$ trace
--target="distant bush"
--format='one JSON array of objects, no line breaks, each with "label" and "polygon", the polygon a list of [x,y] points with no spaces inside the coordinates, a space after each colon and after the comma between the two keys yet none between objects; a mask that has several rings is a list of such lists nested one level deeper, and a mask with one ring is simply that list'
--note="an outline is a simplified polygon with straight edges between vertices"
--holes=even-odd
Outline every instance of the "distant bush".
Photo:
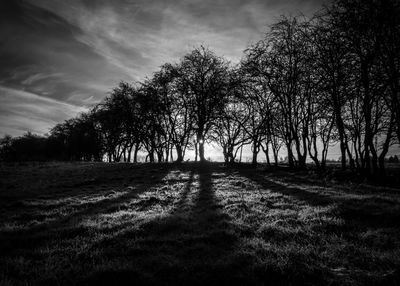
[{"label": "distant bush", "polygon": [[0,140],[0,156],[2,161],[42,161],[48,159],[48,138],[28,133],[22,136],[13,138],[10,136],[6,136]]},{"label": "distant bush", "polygon": [[96,159],[95,157],[79,151],[86,145],[84,144],[71,144],[66,140],[62,140],[54,136],[40,136],[29,132],[19,137],[12,137],[7,135],[0,139],[0,160],[5,162],[28,161],[66,161],[70,160],[81,161],[88,161]]}]

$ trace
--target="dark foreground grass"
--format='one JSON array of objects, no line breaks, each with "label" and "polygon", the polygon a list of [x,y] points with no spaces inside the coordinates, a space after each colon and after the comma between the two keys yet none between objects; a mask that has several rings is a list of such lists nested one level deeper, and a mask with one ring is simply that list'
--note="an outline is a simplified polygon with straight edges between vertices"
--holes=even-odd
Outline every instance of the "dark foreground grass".
[{"label": "dark foreground grass", "polygon": [[49,164],[1,165],[0,174],[0,285],[400,285],[400,189],[392,187],[379,187],[366,184],[347,184],[310,178],[306,175],[287,171],[271,172],[246,168],[227,168],[217,164],[198,165],[192,164],[175,165],[171,164],[70,164],[53,163]]}]

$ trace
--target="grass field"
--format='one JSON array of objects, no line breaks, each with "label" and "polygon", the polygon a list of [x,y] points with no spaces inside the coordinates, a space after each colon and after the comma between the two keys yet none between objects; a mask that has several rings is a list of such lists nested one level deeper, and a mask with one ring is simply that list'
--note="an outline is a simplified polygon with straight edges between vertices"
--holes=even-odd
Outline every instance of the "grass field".
[{"label": "grass field", "polygon": [[362,182],[352,183],[319,178],[304,172],[254,170],[245,166],[228,168],[216,163],[201,165],[187,163],[182,165],[164,164],[32,163],[30,164],[0,165],[0,285],[400,285],[400,188],[372,186]]}]

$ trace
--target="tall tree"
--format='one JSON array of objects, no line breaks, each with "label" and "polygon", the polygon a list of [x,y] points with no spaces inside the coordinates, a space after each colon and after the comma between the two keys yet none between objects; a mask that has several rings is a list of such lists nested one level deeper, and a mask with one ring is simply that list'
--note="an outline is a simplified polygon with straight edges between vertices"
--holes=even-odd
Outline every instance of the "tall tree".
[{"label": "tall tree", "polygon": [[189,97],[193,103],[193,116],[196,140],[196,144],[198,144],[201,163],[205,161],[204,147],[204,143],[209,139],[210,131],[215,124],[218,114],[218,110],[223,108],[226,101],[227,95],[228,63],[222,58],[217,56],[210,50],[202,46],[195,49],[184,57],[180,64],[180,77]]}]

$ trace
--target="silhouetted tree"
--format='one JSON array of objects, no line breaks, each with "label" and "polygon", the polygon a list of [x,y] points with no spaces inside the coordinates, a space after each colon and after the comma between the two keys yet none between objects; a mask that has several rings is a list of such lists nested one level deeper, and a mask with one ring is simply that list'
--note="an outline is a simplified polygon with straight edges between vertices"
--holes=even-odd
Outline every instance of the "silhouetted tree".
[{"label": "silhouetted tree", "polygon": [[[344,49],[350,64],[344,76],[350,80],[346,92],[338,95],[340,99],[347,98],[351,109],[344,110],[351,120],[349,124],[353,143],[353,148],[357,150],[357,166],[363,169],[366,174],[376,174],[383,171],[384,166],[377,161],[383,161],[391,141],[396,115],[396,108],[392,108],[397,104],[393,94],[396,87],[389,88],[390,74],[388,66],[393,56],[383,56],[388,49],[383,48],[385,40],[382,35],[388,34],[384,28],[396,23],[386,24],[394,20],[394,13],[391,17],[387,10],[387,6],[381,1],[356,1],[340,0],[335,2],[328,11],[328,22],[330,26],[329,31],[333,31],[336,35],[340,35],[343,40],[341,49]],[[396,11],[396,4],[388,1],[391,7]],[[352,159],[347,146],[349,159]],[[387,137],[382,141],[382,136]],[[387,60],[382,61],[382,57]]]},{"label": "silhouetted tree", "polygon": [[311,71],[309,64],[309,44],[305,39],[303,35],[303,26],[307,23],[301,22],[296,18],[282,18],[282,20],[272,26],[271,31],[266,35],[265,39],[259,42],[247,50],[247,59],[248,65],[253,77],[262,77],[264,84],[268,87],[269,91],[273,96],[282,115],[283,137],[288,153],[288,157],[290,166],[294,166],[294,159],[293,148],[295,148],[297,155],[297,160],[301,168],[306,166],[307,148],[308,124],[310,120],[308,111],[310,102],[311,91],[313,87],[309,72]]},{"label": "silhouetted tree", "polygon": [[193,106],[193,117],[196,136],[196,144],[198,144],[199,150],[200,161],[205,161],[204,148],[204,144],[209,138],[209,133],[215,124],[218,116],[218,110],[222,108],[225,102],[227,94],[228,64],[224,59],[217,56],[207,48],[200,47],[185,55],[180,64],[180,75],[182,83],[186,90],[186,95],[192,98]]},{"label": "silhouetted tree", "polygon": [[230,164],[234,163],[237,153],[243,146],[249,142],[249,136],[246,134],[245,129],[251,116],[246,105],[245,89],[246,87],[240,72],[232,69],[229,74],[228,94],[227,101],[219,111],[219,115],[212,135],[214,141],[218,143],[222,148],[225,162]]},{"label": "silhouetted tree", "polygon": [[193,98],[187,95],[188,90],[185,84],[181,79],[180,72],[180,66],[167,64],[162,67],[160,71],[155,74],[153,78],[153,85],[157,88],[163,109],[164,123],[165,129],[169,136],[166,150],[167,158],[170,150],[174,145],[177,155],[176,162],[183,162],[185,154],[187,148],[190,144],[190,140],[193,133],[194,103]]},{"label": "silhouetted tree", "polygon": [[64,123],[58,124],[51,130],[51,134],[48,140],[50,145],[49,149],[53,149],[59,153],[58,158],[62,160],[89,161],[93,160],[98,161],[102,160],[103,152],[103,143],[95,127],[94,119],[91,114],[86,114],[84,113],[75,118],[67,120]]}]

